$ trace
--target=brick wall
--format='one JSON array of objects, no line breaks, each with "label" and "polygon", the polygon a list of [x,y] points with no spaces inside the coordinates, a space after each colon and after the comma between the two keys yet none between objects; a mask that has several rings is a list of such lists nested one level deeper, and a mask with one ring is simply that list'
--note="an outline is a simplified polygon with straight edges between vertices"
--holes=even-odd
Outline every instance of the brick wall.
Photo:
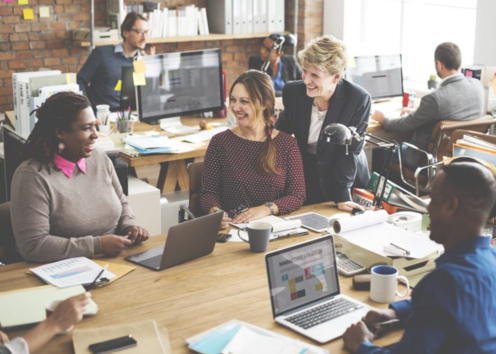
[{"label": "brick wall", "polygon": [[[12,87],[11,76],[13,72],[28,71],[36,71],[42,68],[56,69],[65,72],[77,72],[84,63],[90,51],[86,48],[72,47],[71,29],[89,27],[90,11],[90,0],[29,0],[29,5],[18,5],[15,0],[11,3],[0,1],[0,112],[13,109]],[[248,58],[259,50],[262,39],[245,39],[241,40],[206,41],[160,44],[156,44],[157,53],[213,48],[222,48],[223,66],[227,73],[228,87],[242,73],[248,68]],[[310,39],[322,34],[322,22],[323,0],[299,0],[299,20],[298,31],[299,49]],[[104,0],[95,0],[95,26],[104,26],[106,10]],[[294,21],[294,0],[286,0],[286,29],[292,32]],[[162,1],[164,7],[193,4],[205,8],[207,0]],[[50,18],[39,18],[39,6],[48,6],[50,10]],[[34,20],[24,20],[22,14],[24,8],[34,9]],[[133,4],[142,2],[129,2],[125,3]]]}]

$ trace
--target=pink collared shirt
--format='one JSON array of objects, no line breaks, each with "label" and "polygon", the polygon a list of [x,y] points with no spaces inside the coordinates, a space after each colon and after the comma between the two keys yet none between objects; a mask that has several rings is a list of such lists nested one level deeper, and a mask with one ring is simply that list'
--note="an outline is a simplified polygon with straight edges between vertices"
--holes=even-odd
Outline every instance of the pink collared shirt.
[{"label": "pink collared shirt", "polygon": [[65,159],[59,155],[55,153],[54,162],[55,166],[61,170],[69,179],[72,175],[76,166],[77,165],[81,171],[85,174],[86,174],[86,159],[82,158],[75,163],[72,162]]}]

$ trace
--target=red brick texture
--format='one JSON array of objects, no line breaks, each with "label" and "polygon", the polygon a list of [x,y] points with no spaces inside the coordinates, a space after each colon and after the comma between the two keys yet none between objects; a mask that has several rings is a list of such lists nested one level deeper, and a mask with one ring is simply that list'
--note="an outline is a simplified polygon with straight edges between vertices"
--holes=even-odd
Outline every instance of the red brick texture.
[{"label": "red brick texture", "polygon": [[[77,72],[85,62],[90,52],[87,48],[72,47],[70,29],[89,27],[90,0],[30,0],[28,5],[19,5],[15,2],[0,2],[0,112],[13,109],[11,78],[12,72],[27,71],[36,71],[42,68],[56,69],[65,72]],[[216,41],[198,41],[179,43],[155,44],[158,53],[216,48],[222,49],[222,65],[227,74],[228,89],[236,77],[248,69],[248,58],[259,51],[262,40],[262,38]],[[299,49],[312,38],[322,34],[323,0],[300,0],[298,16],[299,20],[298,31]],[[95,0],[95,26],[106,26],[105,13],[106,15],[105,0]],[[163,7],[194,4],[205,8],[207,0],[159,0]],[[292,31],[294,23],[294,0],[286,0],[286,29]],[[32,8],[34,12],[34,20],[23,20],[22,10],[26,8]],[[50,10],[50,18],[39,18],[39,6],[48,6]],[[142,2],[134,2],[124,1],[128,4],[137,4]]]}]

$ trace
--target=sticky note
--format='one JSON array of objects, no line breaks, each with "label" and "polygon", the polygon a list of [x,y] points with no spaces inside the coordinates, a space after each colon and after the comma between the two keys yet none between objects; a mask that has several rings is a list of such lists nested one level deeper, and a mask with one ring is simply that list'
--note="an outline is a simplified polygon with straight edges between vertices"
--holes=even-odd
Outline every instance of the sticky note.
[{"label": "sticky note", "polygon": [[348,59],[347,63],[347,67],[351,68],[355,68],[356,67],[356,63],[355,58],[354,56],[349,56]]},{"label": "sticky note", "polygon": [[[43,7],[39,7],[39,14],[40,18],[48,18],[50,15],[50,11],[49,7],[45,6],[41,6]],[[70,84],[70,82],[67,83]]]},{"label": "sticky note", "polygon": [[66,82],[67,84],[71,84],[71,79],[70,74],[67,73],[66,76]]},{"label": "sticky note", "polygon": [[18,4],[21,5],[26,5],[28,4],[28,0],[18,0]]},{"label": "sticky note", "polygon": [[118,80],[118,82],[115,87],[114,90],[117,91],[121,91],[122,84],[121,80]]},{"label": "sticky note", "polygon": [[34,16],[33,9],[23,9],[23,14],[24,20],[30,20],[34,19]]},{"label": "sticky note", "polygon": [[133,63],[135,71],[135,73],[140,74],[144,73],[146,70],[146,66],[144,60],[144,58],[140,58],[140,59],[134,61]]},{"label": "sticky note", "polygon": [[8,2],[13,2],[13,0],[3,0],[3,2],[7,3]]},{"label": "sticky note", "polygon": [[493,79],[491,83],[491,86],[495,95],[496,95],[496,77],[494,78]]},{"label": "sticky note", "polygon": [[146,85],[146,81],[145,78],[144,73],[138,74],[140,73],[133,72],[133,78],[134,86],[144,86]]}]

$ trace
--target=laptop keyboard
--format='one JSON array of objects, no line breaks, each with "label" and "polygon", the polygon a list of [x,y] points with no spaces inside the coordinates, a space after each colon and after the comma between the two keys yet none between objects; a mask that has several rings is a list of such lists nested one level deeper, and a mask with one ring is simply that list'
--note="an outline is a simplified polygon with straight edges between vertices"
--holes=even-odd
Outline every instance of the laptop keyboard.
[{"label": "laptop keyboard", "polygon": [[161,264],[162,254],[145,260],[140,261],[140,264],[153,268],[159,268]]},{"label": "laptop keyboard", "polygon": [[339,299],[329,302],[293,316],[286,318],[287,321],[295,325],[304,329],[307,329],[354,311],[363,307],[364,306],[350,301],[344,298],[339,298]]}]

